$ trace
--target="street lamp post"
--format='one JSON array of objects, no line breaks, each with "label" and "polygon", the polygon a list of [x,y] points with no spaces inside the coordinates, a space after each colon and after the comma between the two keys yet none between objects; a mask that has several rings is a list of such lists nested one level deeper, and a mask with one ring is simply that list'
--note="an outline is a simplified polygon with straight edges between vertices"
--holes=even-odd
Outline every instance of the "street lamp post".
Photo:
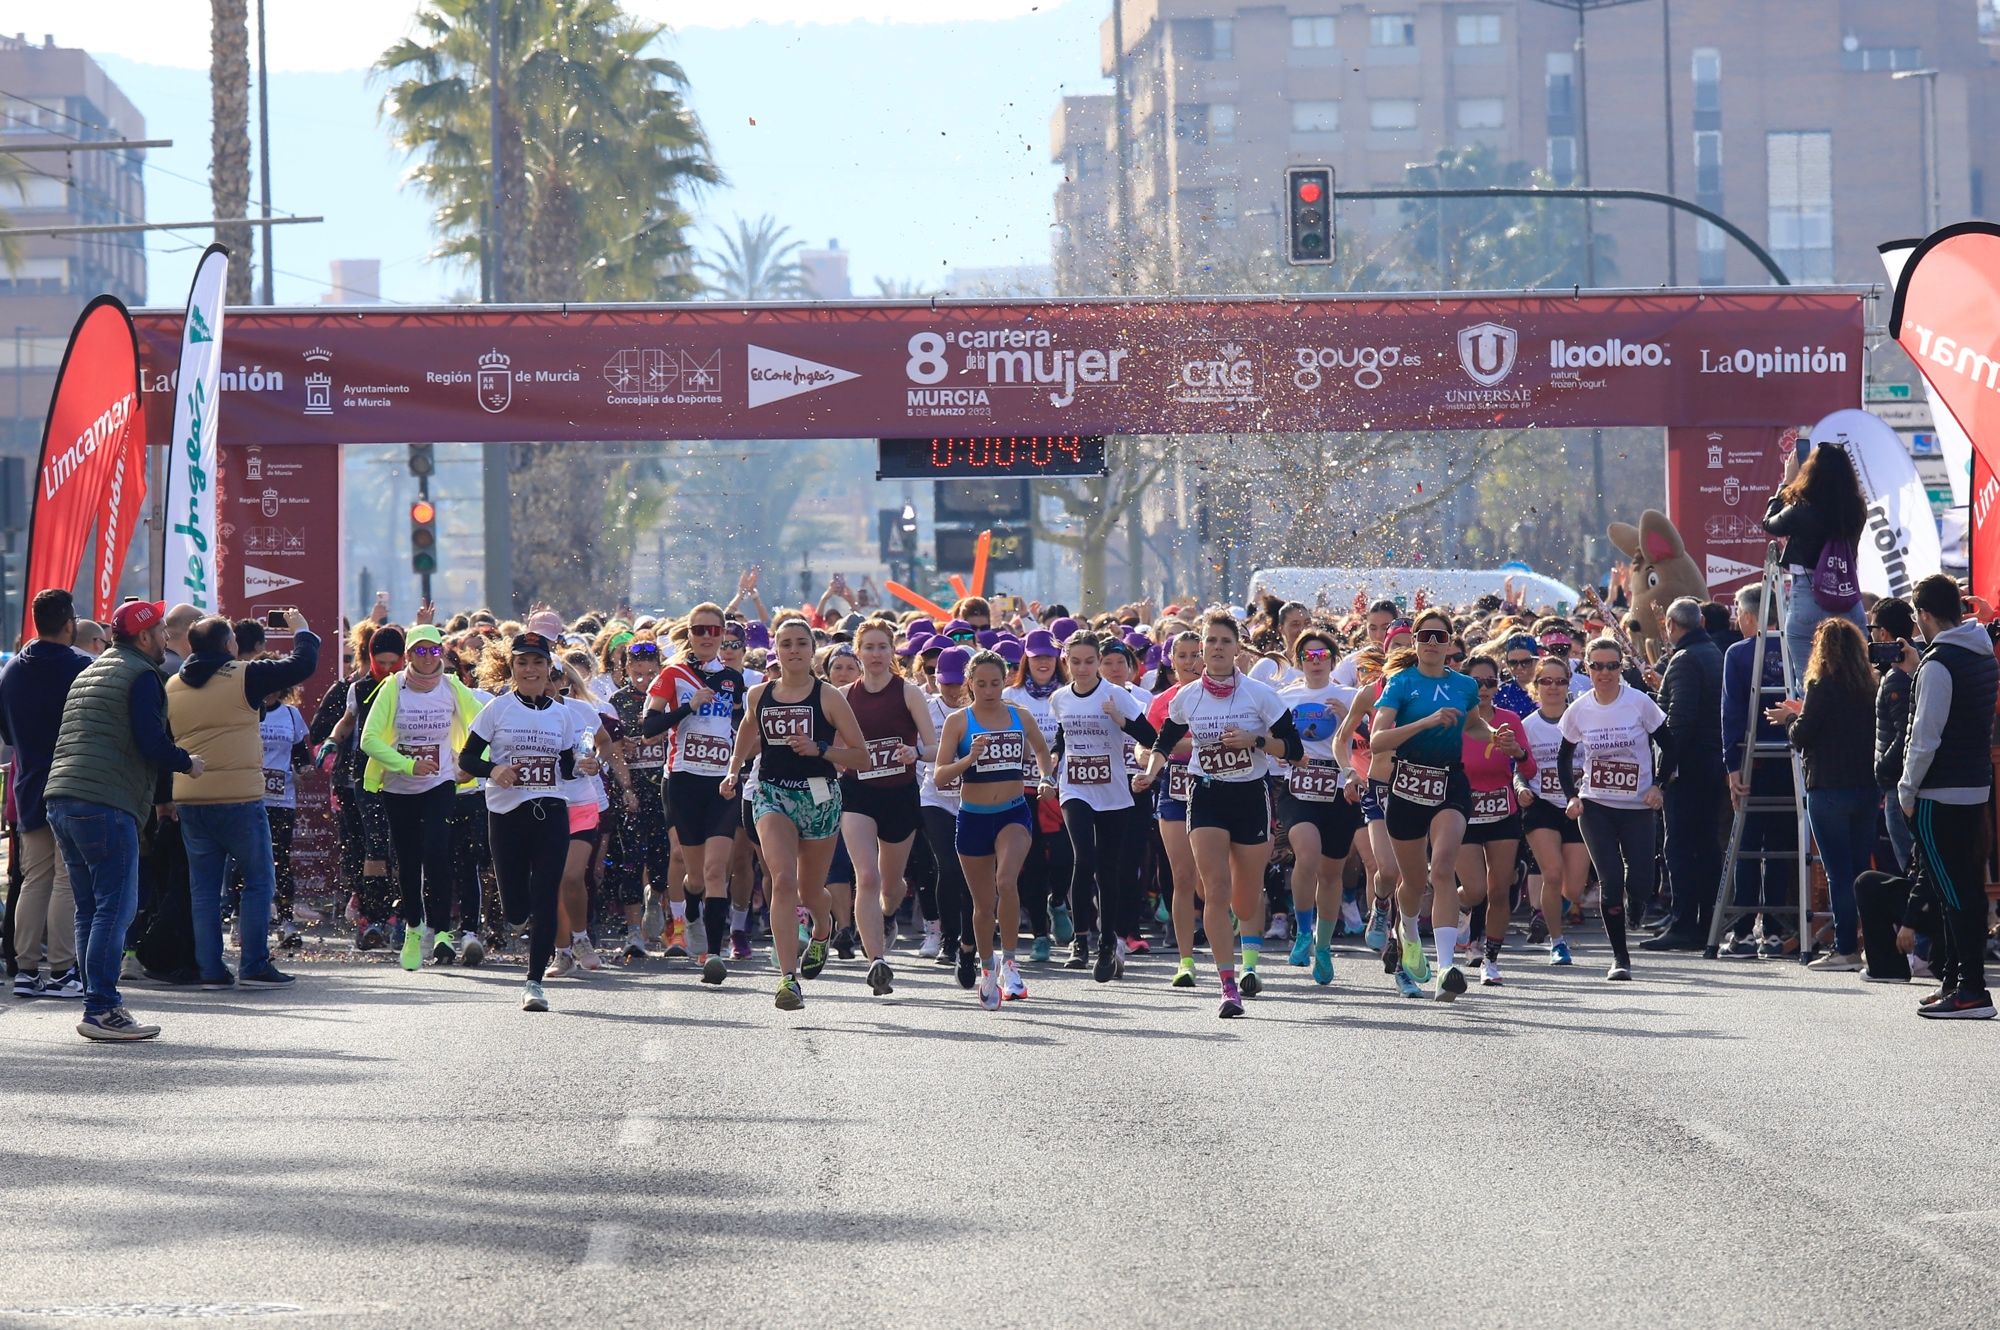
[{"label": "street lamp post", "polygon": [[1924,86],[1919,106],[1920,136],[1920,158],[1925,176],[1924,199],[1926,235],[1936,232],[1941,223],[1941,205],[1938,114],[1937,109],[1937,82],[1940,72],[1937,68],[1897,71],[1891,75],[1892,81],[1921,80]]}]

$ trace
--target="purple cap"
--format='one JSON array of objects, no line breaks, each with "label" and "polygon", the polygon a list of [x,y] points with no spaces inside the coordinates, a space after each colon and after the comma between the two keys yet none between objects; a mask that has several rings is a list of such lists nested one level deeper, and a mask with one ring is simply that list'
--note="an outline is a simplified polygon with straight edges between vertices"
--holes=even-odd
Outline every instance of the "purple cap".
[{"label": "purple cap", "polygon": [[769,628],[763,622],[752,622],[745,628],[745,644],[747,649],[770,649],[771,643]]},{"label": "purple cap", "polygon": [[939,631],[939,635],[949,638],[954,634],[973,634],[975,630],[972,625],[961,619],[952,619]]},{"label": "purple cap", "polygon": [[1080,629],[1081,625],[1073,618],[1065,616],[1055,620],[1049,625],[1048,634],[1057,643],[1063,643]]},{"label": "purple cap", "polygon": [[1058,656],[1062,653],[1050,631],[1038,629],[1029,633],[1024,642],[1024,654],[1031,656]]},{"label": "purple cap", "polygon": [[997,644],[994,650],[1009,666],[1017,665],[1025,653],[1025,649],[1019,641],[1008,639]]},{"label": "purple cap", "polygon": [[1146,635],[1135,630],[1126,632],[1123,639],[1126,645],[1136,652],[1143,652],[1149,650],[1154,645]]},{"label": "purple cap", "polygon": [[907,636],[913,637],[922,634],[936,635],[937,629],[935,624],[930,618],[919,618],[913,620],[905,626],[904,631]]},{"label": "purple cap", "polygon": [[919,646],[919,655],[929,655],[948,649],[953,645],[949,638],[939,635],[933,635],[924,640]]},{"label": "purple cap", "polygon": [[952,646],[943,650],[937,660],[936,679],[941,683],[963,685],[966,677],[966,669],[969,662],[971,653],[962,647]]},{"label": "purple cap", "polygon": [[896,648],[896,654],[905,657],[915,656],[921,652],[926,644],[933,638],[928,632],[916,631],[911,633],[905,641]]},{"label": "purple cap", "polygon": [[999,633],[990,629],[976,631],[975,640],[978,646],[984,649],[989,649],[996,645],[1000,639]]},{"label": "purple cap", "polygon": [[1164,661],[1163,649],[1156,645],[1148,648],[1145,657],[1145,669],[1159,669]]}]

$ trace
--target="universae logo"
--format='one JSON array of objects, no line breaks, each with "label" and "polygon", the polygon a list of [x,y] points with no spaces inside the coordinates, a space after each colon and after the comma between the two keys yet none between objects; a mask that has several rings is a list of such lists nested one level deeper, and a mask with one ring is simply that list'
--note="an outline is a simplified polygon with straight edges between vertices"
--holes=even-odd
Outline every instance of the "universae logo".
[{"label": "universae logo", "polygon": [[1459,361],[1466,374],[1481,387],[1493,387],[1503,382],[1512,371],[1516,360],[1518,337],[1513,329],[1492,322],[1485,322],[1460,330],[1457,337]]}]

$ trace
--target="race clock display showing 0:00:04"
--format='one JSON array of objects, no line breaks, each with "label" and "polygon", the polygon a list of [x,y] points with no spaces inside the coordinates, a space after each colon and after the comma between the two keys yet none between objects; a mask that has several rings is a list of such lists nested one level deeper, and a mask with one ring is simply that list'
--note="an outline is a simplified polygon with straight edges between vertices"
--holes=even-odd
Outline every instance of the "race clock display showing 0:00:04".
[{"label": "race clock display showing 0:00:04", "polygon": [[880,438],[877,479],[1009,478],[1104,475],[1107,469],[1106,436],[1063,436],[995,435],[917,438]]}]

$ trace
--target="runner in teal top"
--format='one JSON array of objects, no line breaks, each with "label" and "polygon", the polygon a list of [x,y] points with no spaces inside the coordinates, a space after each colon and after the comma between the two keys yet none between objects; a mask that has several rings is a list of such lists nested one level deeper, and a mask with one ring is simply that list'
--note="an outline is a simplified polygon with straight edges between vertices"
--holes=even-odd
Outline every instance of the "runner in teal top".
[{"label": "runner in teal top", "polygon": [[1405,739],[1395,750],[1400,758],[1432,766],[1448,767],[1459,763],[1462,756],[1464,722],[1480,702],[1477,681],[1467,675],[1448,671],[1441,677],[1429,677],[1417,668],[1401,670],[1385,686],[1375,705],[1377,710],[1390,709],[1395,713],[1395,725],[1400,728],[1421,720],[1442,709],[1453,708],[1460,713],[1457,723],[1428,730]]}]

